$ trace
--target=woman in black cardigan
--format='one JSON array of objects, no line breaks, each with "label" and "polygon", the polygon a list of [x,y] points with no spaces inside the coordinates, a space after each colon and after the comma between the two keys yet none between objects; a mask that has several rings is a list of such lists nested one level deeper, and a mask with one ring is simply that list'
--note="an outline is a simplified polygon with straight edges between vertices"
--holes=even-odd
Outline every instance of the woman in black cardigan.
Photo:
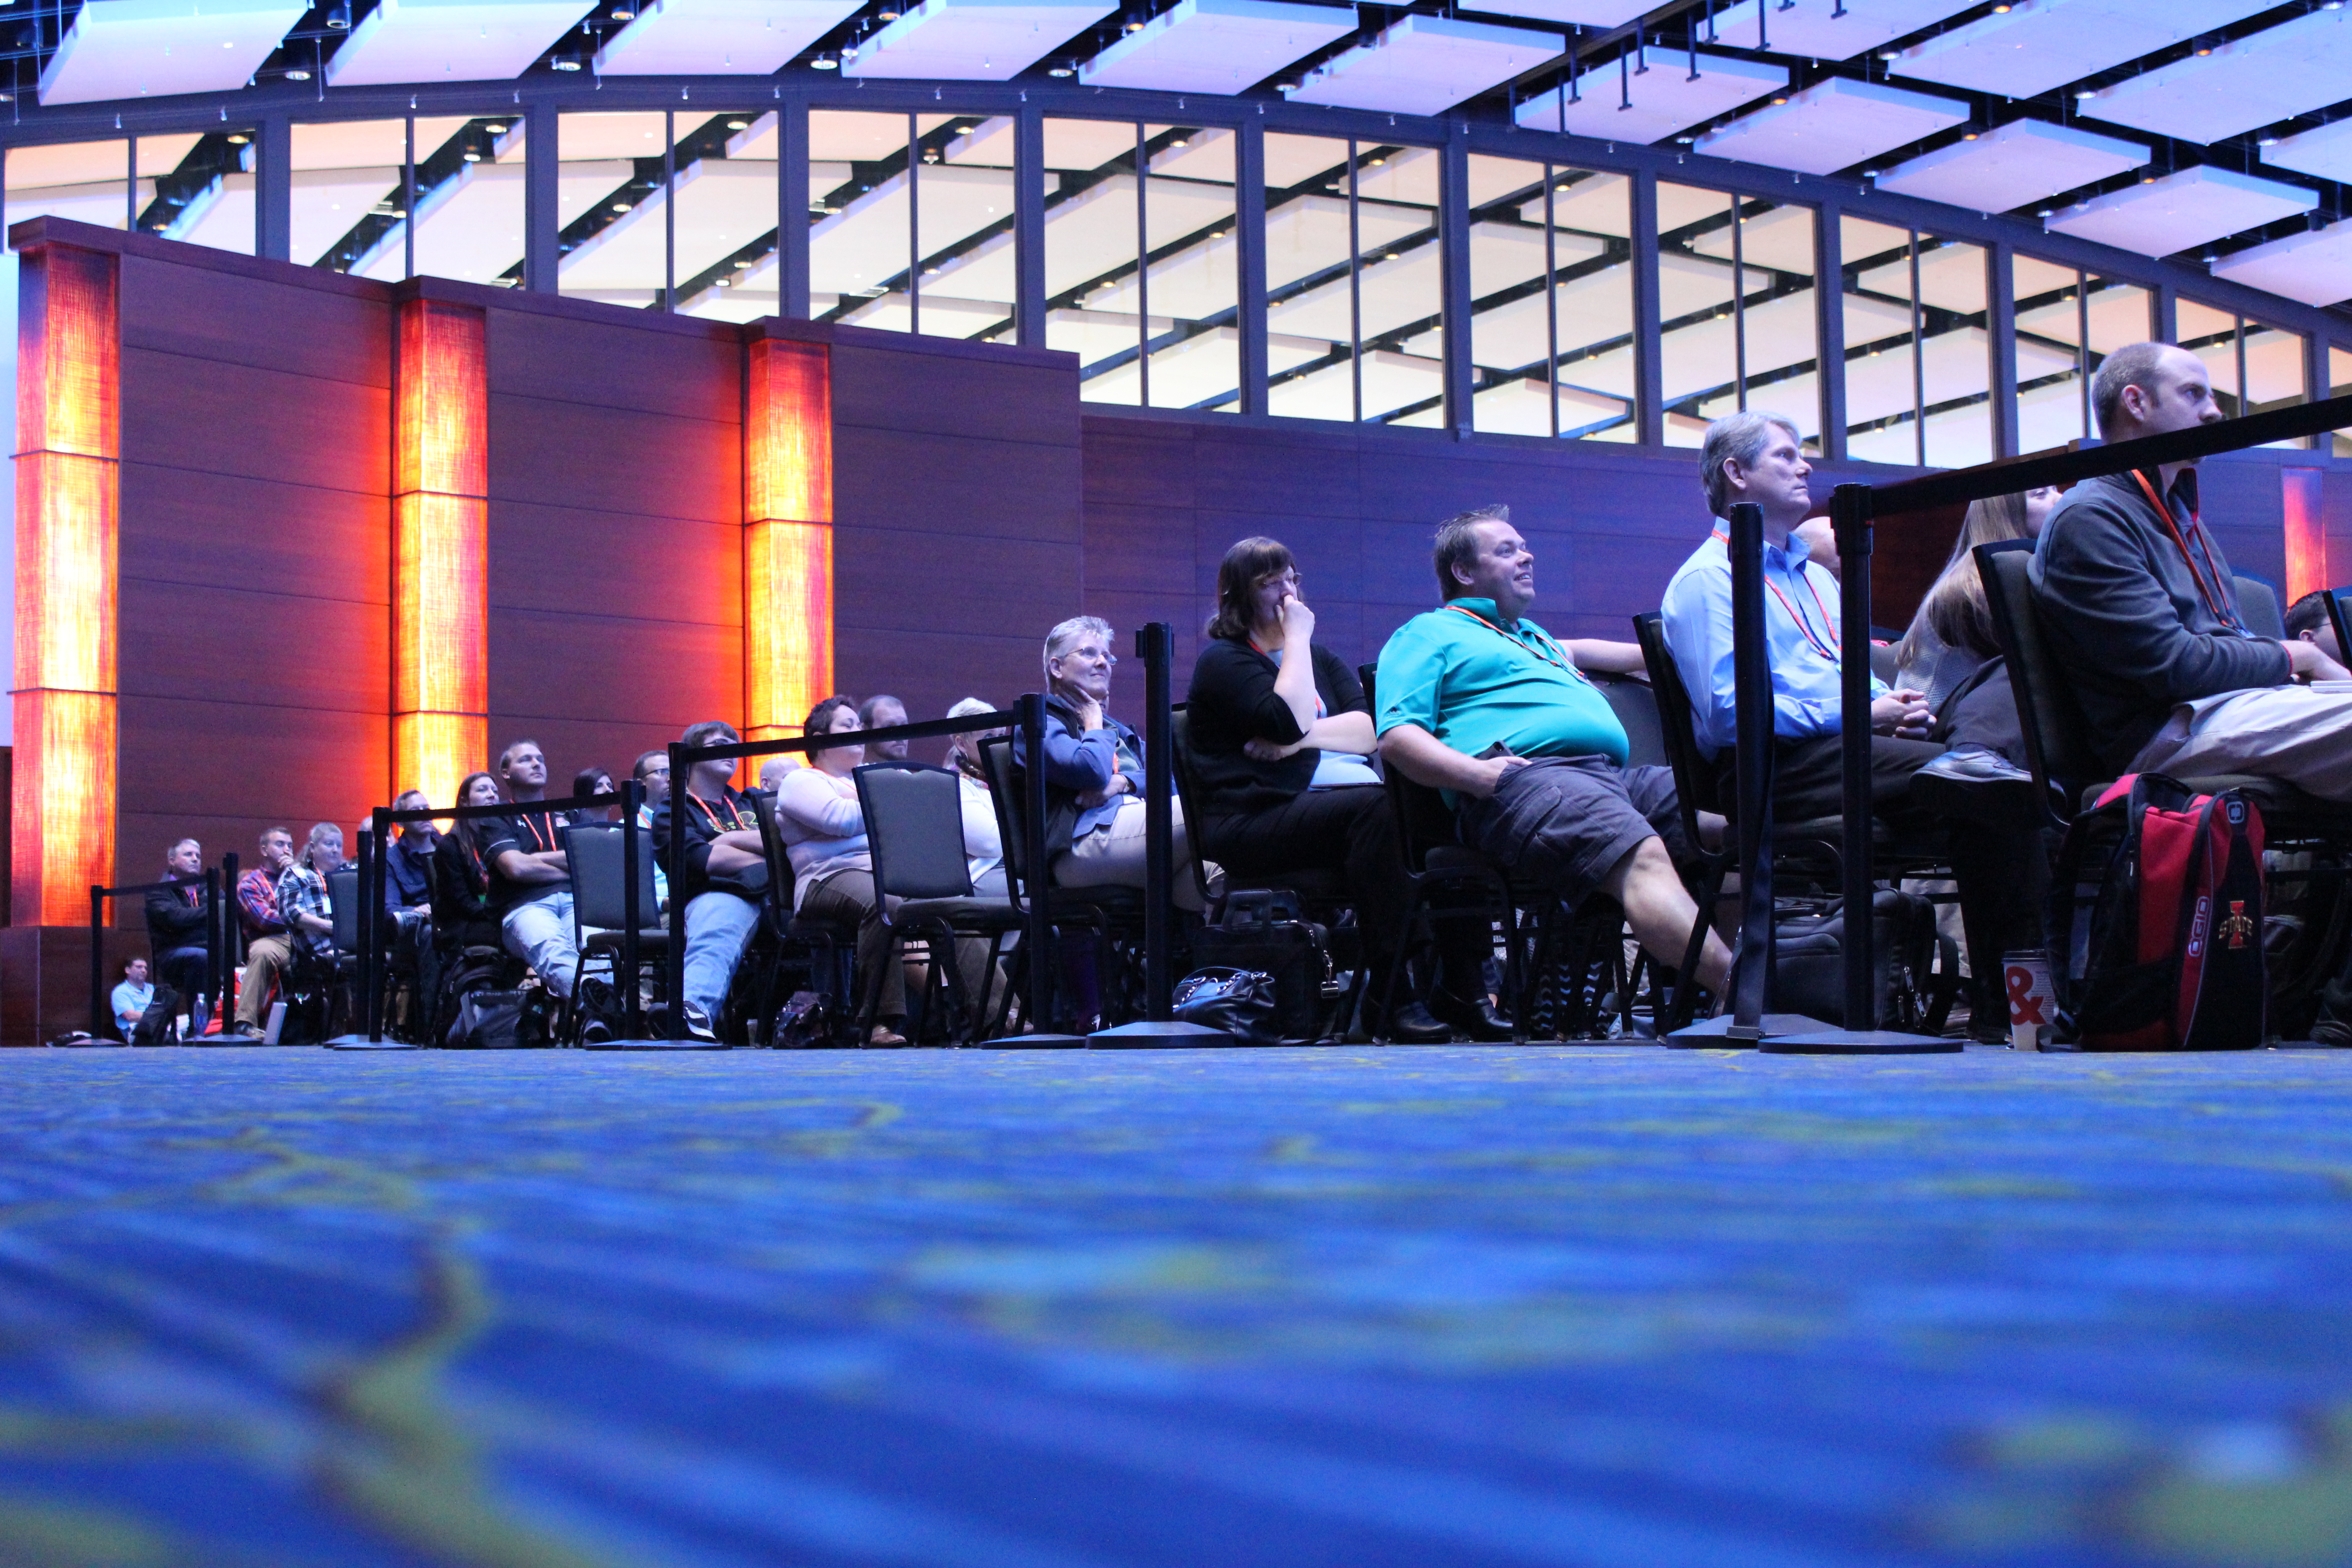
[{"label": "woman in black cardigan", "polygon": [[[1296,561],[1284,544],[1263,537],[1242,540],[1228,551],[1219,569],[1218,604],[1187,695],[1191,746],[1202,795],[1202,852],[1236,880],[1322,868],[1340,872],[1352,896],[1370,971],[1370,1007],[1375,1007],[1403,935],[1398,923],[1410,895],[1394,816],[1369,758],[1377,744],[1373,721],[1359,679],[1334,654],[1312,642],[1316,616],[1302,597]],[[1367,1026],[1375,1037],[1421,1044],[1450,1037],[1447,1026],[1415,1000],[1384,1020],[1367,1012]],[[1479,1038],[1509,1030],[1480,999],[1443,1007],[1452,1020]]]}]

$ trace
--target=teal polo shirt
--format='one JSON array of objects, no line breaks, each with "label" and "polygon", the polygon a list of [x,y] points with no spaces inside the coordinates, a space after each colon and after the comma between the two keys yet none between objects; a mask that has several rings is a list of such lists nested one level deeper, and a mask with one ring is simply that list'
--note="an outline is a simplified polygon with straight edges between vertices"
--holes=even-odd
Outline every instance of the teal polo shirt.
[{"label": "teal polo shirt", "polygon": [[1512,754],[1527,757],[1604,755],[1615,765],[1623,766],[1630,750],[1626,733],[1601,692],[1572,666],[1567,650],[1529,620],[1503,624],[1491,599],[1465,597],[1409,620],[1392,635],[1378,659],[1376,728],[1381,734],[1401,724],[1417,724],[1456,751],[1475,757],[1499,742]]}]

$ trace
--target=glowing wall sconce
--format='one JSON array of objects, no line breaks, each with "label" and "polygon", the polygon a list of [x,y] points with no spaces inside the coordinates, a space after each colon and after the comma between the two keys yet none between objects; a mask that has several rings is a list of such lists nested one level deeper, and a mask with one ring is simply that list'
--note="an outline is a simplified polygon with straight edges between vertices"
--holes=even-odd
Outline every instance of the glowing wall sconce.
[{"label": "glowing wall sconce", "polygon": [[435,805],[453,804],[457,784],[487,754],[487,416],[486,312],[478,309],[417,298],[402,303],[397,313],[394,500],[394,789],[420,788]]},{"label": "glowing wall sconce", "polygon": [[119,513],[120,363],[116,258],[105,254],[46,244],[21,256],[16,521],[15,761],[12,805],[13,895],[16,924],[79,925],[89,918],[90,885],[112,883],[117,803],[117,560]]},{"label": "glowing wall sconce", "polygon": [[810,708],[833,689],[833,479],[829,346],[820,343],[762,338],[751,343],[747,380],[744,603],[747,738],[764,740],[794,733]]}]

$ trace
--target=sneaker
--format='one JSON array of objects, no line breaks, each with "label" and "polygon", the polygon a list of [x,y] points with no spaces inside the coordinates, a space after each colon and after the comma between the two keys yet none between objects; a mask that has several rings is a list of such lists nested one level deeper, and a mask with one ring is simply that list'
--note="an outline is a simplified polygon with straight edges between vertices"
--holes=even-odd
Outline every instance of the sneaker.
[{"label": "sneaker", "polygon": [[614,1028],[602,1018],[592,1016],[585,1020],[582,1031],[582,1039],[583,1046],[593,1047],[610,1043],[615,1037]]},{"label": "sneaker", "polygon": [[681,1008],[684,1031],[688,1038],[706,1042],[716,1043],[715,1030],[706,1012],[698,1005],[690,1002],[682,1002]]},{"label": "sneaker", "polygon": [[2328,1017],[2322,1017],[2314,1024],[2310,1032],[2311,1040],[2320,1045],[2340,1048],[2352,1047],[2352,1024]]}]

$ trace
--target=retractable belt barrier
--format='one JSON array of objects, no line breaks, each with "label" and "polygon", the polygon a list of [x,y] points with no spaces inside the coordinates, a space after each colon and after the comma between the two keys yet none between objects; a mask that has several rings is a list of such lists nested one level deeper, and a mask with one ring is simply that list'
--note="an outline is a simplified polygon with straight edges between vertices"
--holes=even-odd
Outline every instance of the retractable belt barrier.
[{"label": "retractable belt barrier", "polygon": [[[500,803],[478,806],[425,807],[398,810],[383,805],[372,809],[367,835],[361,839],[358,864],[361,905],[358,915],[362,999],[366,1032],[331,1042],[346,1048],[383,1045],[381,950],[386,931],[383,917],[385,855],[389,829],[392,825],[442,821],[468,822],[498,817],[552,816],[575,810],[599,810],[624,804],[625,823],[632,823],[643,795],[642,784],[632,778],[618,794],[583,795],[530,803]],[[628,929],[625,935],[625,958],[634,974],[638,921],[635,902],[637,868],[635,835],[624,833]],[[635,987],[629,987],[634,1018]]]},{"label": "retractable belt barrier", "polygon": [[[1871,564],[1874,519],[2113,474],[2144,470],[2273,442],[2324,434],[2352,425],[2352,395],[2123,442],[2033,454],[1875,487],[1859,483],[1836,486],[1823,511],[1832,521],[1840,560],[1842,619],[1848,632],[1871,626]],[[1841,658],[1842,712],[1843,954],[1847,1030],[1801,1034],[1765,1044],[1765,1049],[1853,1052],[1874,1048],[1864,1041],[1834,1037],[1870,1033],[1864,1026],[1874,1018],[1872,901],[1874,872],[1871,831],[1871,645],[1866,631],[1844,637]],[[1761,746],[1767,771],[1772,744],[1769,679],[1751,686],[1745,663],[1738,667],[1740,804],[1744,814],[1749,807],[1750,746]],[[1735,648],[1740,647],[1741,571],[1760,581],[1761,531],[1740,531],[1734,509],[1733,544]],[[1742,889],[1770,871],[1742,820]],[[1747,995],[1749,971],[1761,963],[1743,963],[1736,1022],[1748,1027],[1756,1021]],[[1758,901],[1748,897],[1742,946],[1753,941]],[[1764,712],[1760,730],[1751,738],[1750,706]],[[1769,895],[1763,901],[1769,942]],[[1760,594],[1755,610],[1761,637]]]},{"label": "retractable belt barrier", "polygon": [[[1052,965],[1045,961],[1051,949],[1043,894],[1045,789],[1044,764],[1044,697],[1034,693],[1021,697],[1013,709],[832,735],[693,746],[675,742],[667,746],[673,797],[687,787],[692,767],[704,762],[805,752],[836,746],[942,737],[1002,727],[1014,727],[1023,738],[1025,775],[1024,835],[1032,858],[1025,939],[1030,945],[1028,1010],[1024,1027],[1034,1032],[1052,997]],[[682,1037],[687,899],[675,888],[669,902],[667,1004],[669,1038]],[[672,811],[668,849],[670,866],[682,869],[685,859],[685,813]]]},{"label": "retractable belt barrier", "polygon": [[95,884],[90,885],[90,1036],[101,1038],[111,1023],[102,933],[106,928],[105,907],[108,900],[194,887],[203,887],[207,961],[215,991],[215,1008],[216,1015],[227,992],[223,983],[224,959],[223,902],[221,893],[224,878],[235,879],[236,863],[234,856],[229,856],[222,868],[207,868],[203,876],[109,888]]}]

